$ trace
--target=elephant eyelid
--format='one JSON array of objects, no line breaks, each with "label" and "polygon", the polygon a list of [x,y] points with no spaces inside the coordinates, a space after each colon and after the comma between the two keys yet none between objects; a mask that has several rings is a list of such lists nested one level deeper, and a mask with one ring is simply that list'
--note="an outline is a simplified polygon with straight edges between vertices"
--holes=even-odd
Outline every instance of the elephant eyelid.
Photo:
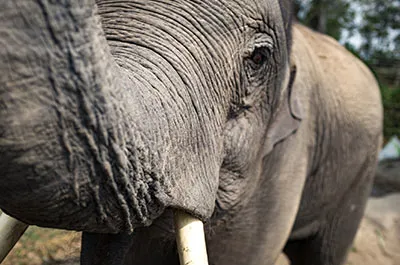
[{"label": "elephant eyelid", "polygon": [[256,34],[254,44],[254,49],[261,48],[265,48],[270,50],[271,52],[274,48],[274,42],[272,36],[268,35],[270,34],[262,33],[258,33],[260,34]]},{"label": "elephant eyelid", "polygon": [[258,51],[263,51],[267,52],[270,54],[274,53],[273,52],[275,47],[273,39],[269,34],[265,33],[257,33],[249,45],[244,54],[244,58],[248,59],[249,58],[253,57],[254,54]]},{"label": "elephant eyelid", "polygon": [[267,61],[270,56],[270,50],[266,47],[257,47],[249,58],[251,60],[254,65],[259,66],[267,62]]}]

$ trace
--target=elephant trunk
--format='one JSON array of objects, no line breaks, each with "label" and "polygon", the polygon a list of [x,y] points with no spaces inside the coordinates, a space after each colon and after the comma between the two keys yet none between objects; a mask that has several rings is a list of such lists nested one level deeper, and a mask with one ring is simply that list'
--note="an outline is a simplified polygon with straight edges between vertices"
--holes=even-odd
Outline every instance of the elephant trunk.
[{"label": "elephant trunk", "polygon": [[[22,1],[6,0],[1,3],[2,44],[7,48],[0,50],[0,170],[2,175],[0,181],[0,209],[26,223],[49,227],[106,233],[131,232],[135,227],[148,225],[163,212],[166,207],[179,208],[203,219],[209,218],[213,210],[217,186],[221,147],[218,143],[219,132],[203,128],[202,123],[207,122],[191,96],[185,93],[186,89],[184,82],[172,71],[158,71],[156,66],[148,67],[140,59],[122,68],[105,37],[95,3],[91,1]],[[156,59],[156,55],[147,53],[148,60]],[[176,80],[168,84],[159,80]],[[211,122],[208,128],[217,128]]]}]

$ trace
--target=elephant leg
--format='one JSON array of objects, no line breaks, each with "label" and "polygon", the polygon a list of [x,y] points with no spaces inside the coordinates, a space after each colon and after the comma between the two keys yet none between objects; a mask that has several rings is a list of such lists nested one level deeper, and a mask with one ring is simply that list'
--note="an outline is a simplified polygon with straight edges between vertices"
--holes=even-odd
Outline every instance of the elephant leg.
[{"label": "elephant leg", "polygon": [[372,183],[373,169],[366,167],[356,180],[347,191],[335,208],[334,207],[320,223],[318,230],[310,236],[298,240],[288,241],[284,249],[284,252],[290,260],[292,265],[340,265],[344,263],[347,253],[351,246],[364,212],[365,205],[371,188]]},{"label": "elephant leg", "polygon": [[358,225],[361,219],[362,215],[358,213],[351,213],[347,212],[348,214],[343,213],[324,225],[316,234],[301,240],[289,241],[284,248],[284,252],[291,262],[291,265],[339,265],[344,262],[348,249],[350,248],[357,230]]},{"label": "elephant leg", "polygon": [[300,265],[305,264],[307,263],[306,258],[307,255],[309,255],[311,249],[310,248],[310,244],[311,238],[307,238],[307,239],[300,240],[296,240],[288,241],[285,246],[283,251],[290,261],[290,265]]}]

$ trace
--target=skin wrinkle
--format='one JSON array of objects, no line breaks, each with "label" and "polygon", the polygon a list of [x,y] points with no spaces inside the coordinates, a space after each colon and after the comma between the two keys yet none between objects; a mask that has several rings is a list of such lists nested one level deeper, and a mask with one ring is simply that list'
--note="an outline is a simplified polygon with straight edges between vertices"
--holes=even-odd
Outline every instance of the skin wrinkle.
[{"label": "skin wrinkle", "polygon": [[[202,35],[204,35],[203,33]],[[183,25],[184,25],[184,24],[183,23]],[[206,36],[207,36],[207,35],[206,34]],[[218,79],[218,78],[217,77],[217,79]]]},{"label": "skin wrinkle", "polygon": [[[136,75],[137,80],[141,83],[144,84],[146,84],[148,81],[144,78],[139,75]],[[149,91],[158,91],[158,89],[153,85],[148,83],[149,87],[153,88],[151,89],[147,90]],[[177,122],[173,124],[176,126],[178,126],[179,122],[181,125],[183,122],[184,117],[182,117],[183,118],[179,121],[175,121]],[[171,126],[171,121],[174,121],[174,119],[168,119],[166,115],[165,118],[170,124]],[[159,100],[160,104],[164,104],[162,100]],[[160,128],[158,128],[160,133],[161,131],[162,133],[162,129]],[[164,141],[169,137],[163,137],[166,138],[161,140]],[[171,106],[169,106],[170,108],[168,109],[175,109]],[[155,109],[155,113],[157,113],[157,109]],[[136,65],[137,68],[140,65]],[[144,107],[147,108],[146,104]],[[168,131],[165,133],[168,134]],[[135,76],[135,73],[134,75],[131,76]],[[159,97],[160,99],[162,98],[160,97]],[[158,115],[160,115],[159,113]],[[156,132],[157,134],[157,131]]]},{"label": "skin wrinkle", "polygon": [[[226,17],[223,16],[225,10],[221,8],[223,10],[218,10],[215,8],[210,10],[204,9],[209,12],[211,11],[211,15],[206,15],[201,18],[207,23],[200,23],[198,19],[192,13],[191,17],[195,19],[200,27],[203,25],[211,24],[212,25],[216,24],[214,27],[209,29],[203,26],[204,33],[203,35],[207,36],[211,36],[215,34],[218,36],[222,36],[227,42],[224,43],[224,45],[221,45],[224,50],[219,55],[217,52],[217,58],[222,56],[223,57],[231,51],[234,50],[235,44],[230,41],[233,36],[233,41],[238,42],[238,41],[235,37],[235,33],[237,33],[232,31],[238,30],[234,26],[233,30],[225,21]],[[233,23],[236,25],[235,19],[232,19]],[[228,49],[224,49],[227,45]],[[235,57],[231,59],[236,59]]]},{"label": "skin wrinkle", "polygon": [[[125,181],[124,185],[126,189],[125,194],[125,195],[128,199],[130,201],[130,205],[135,209],[139,210],[140,211],[135,213],[138,214],[139,218],[145,221],[146,223],[145,217],[147,212],[148,211],[143,208],[143,205],[139,205],[139,203],[136,197],[139,193],[134,191],[139,189],[140,188],[131,186],[130,182],[127,175],[124,170],[120,170],[123,168],[126,168],[129,164],[124,161],[126,161],[123,157],[123,153],[119,151],[119,147],[118,146],[114,144],[113,147],[114,153],[118,153],[120,155],[115,155],[121,157],[118,160],[122,166],[123,167],[117,167],[120,168],[119,173],[119,175],[121,175]],[[137,170],[141,168],[139,164],[136,164],[136,168]],[[136,157],[134,159],[137,161]],[[126,149],[125,147],[122,149]],[[140,182],[136,182],[139,183],[140,186]],[[145,212],[145,214],[142,213]]]},{"label": "skin wrinkle", "polygon": [[[44,19],[45,19],[48,31],[50,34],[52,40],[56,46],[61,47],[61,43],[56,36],[56,35],[54,32],[53,27],[49,18],[48,15],[47,7],[44,1],[38,1],[38,5],[39,4],[41,8],[40,9],[43,13]],[[22,17],[24,17],[24,14],[21,12]]]},{"label": "skin wrinkle", "polygon": [[[96,158],[98,164],[109,179],[112,188],[118,201],[124,212],[126,220],[130,220],[130,216],[126,201],[119,193],[119,190],[113,175],[112,169],[111,169],[106,157],[104,155],[104,151],[99,151],[103,149],[97,147],[98,142],[102,142],[100,137],[96,140],[92,139],[92,135],[98,135],[95,133],[93,134],[89,132],[81,135],[81,139],[86,139],[86,142],[92,151],[92,156]],[[88,106],[88,102],[84,102],[87,97],[84,96],[78,97],[83,100],[81,104],[83,107],[84,113],[79,116],[85,117],[89,117],[87,124],[89,124],[88,128],[94,128],[90,130],[98,130],[95,128],[102,128],[94,124],[95,118],[87,115],[90,114],[91,107]],[[109,137],[106,135],[99,134],[103,139],[107,139]],[[127,221],[128,229],[132,229],[131,225]],[[96,204],[101,205],[100,200]],[[100,130],[99,130],[101,132],[105,132]]]},{"label": "skin wrinkle", "polygon": [[[120,39],[116,38],[114,40],[116,41]],[[113,40],[112,38],[111,40]],[[144,45],[143,47],[145,47]],[[180,63],[179,61],[178,63]],[[132,42],[132,44],[133,44],[133,43]],[[185,70],[186,70],[186,69],[185,68]],[[192,85],[192,84],[191,83],[191,85]]]},{"label": "skin wrinkle", "polygon": [[[264,73],[275,73],[275,71],[271,71],[269,68],[271,67],[272,63],[269,62],[266,66],[265,64],[262,69],[256,69],[256,71],[252,71],[248,70],[246,71],[249,72],[254,73],[254,76],[248,76],[247,78],[249,83],[245,98],[244,98],[243,102],[245,105],[252,106],[254,105],[254,102],[257,102],[259,97],[263,95],[265,92],[263,88],[263,84],[266,83],[272,83],[274,77],[275,78],[277,77],[275,76],[272,77],[268,74],[261,74]],[[266,94],[267,100],[268,103],[270,97],[269,93],[269,89]],[[246,65],[248,69],[249,67],[249,63],[248,61]],[[274,63],[276,62],[278,61],[274,61]]]},{"label": "skin wrinkle", "polygon": [[[136,170],[137,170],[141,168],[139,164],[136,164]],[[135,195],[136,194],[131,194],[131,198],[134,199]],[[138,185],[140,186],[142,184]],[[138,188],[139,190],[139,186]],[[136,160],[137,162],[137,159]],[[143,209],[143,206],[142,207]]]},{"label": "skin wrinkle", "polygon": [[[134,182],[134,187],[132,190],[136,192],[133,192],[128,190],[126,191],[126,195],[129,199],[130,197],[131,202],[134,207],[134,209],[138,209],[138,210],[137,214],[145,221],[143,222],[147,222],[149,221],[144,219],[146,218],[147,219],[146,215],[143,214],[143,205],[141,205],[139,201],[136,199],[138,195],[140,192],[140,187],[143,183],[142,184],[142,180],[138,179]],[[136,151],[134,151],[133,161],[137,161],[135,163],[133,172],[136,172],[143,176],[145,175],[146,170],[141,163],[143,161]]]},{"label": "skin wrinkle", "polygon": [[[89,103],[85,101],[85,95],[81,95],[76,98],[81,101],[80,106],[84,107],[79,109],[82,117],[88,117],[86,120],[86,124],[89,124],[90,127],[95,127],[93,114],[91,114]],[[76,197],[77,195],[76,202],[80,200],[79,188],[78,184],[79,182],[76,178],[76,173],[75,173],[77,169],[73,170],[74,174],[75,192]],[[69,55],[69,61],[70,67],[75,75],[79,75],[75,68],[74,66],[74,62],[71,55]],[[101,205],[100,201],[96,201],[99,212],[105,212],[101,209]],[[72,158],[73,160],[73,154],[72,150],[67,150],[67,153],[71,160]],[[64,137],[62,142],[66,144],[64,145],[68,145],[70,144],[65,141],[68,141],[68,137]],[[78,122],[75,118],[74,120],[75,126],[79,127],[79,120]],[[59,119],[63,124],[62,117],[64,116],[59,114]],[[65,129],[67,128],[65,125],[60,128],[64,131],[68,131]],[[89,141],[86,143],[90,146],[91,146],[95,145]],[[77,86],[77,82],[74,77],[71,79],[75,81],[75,86]],[[53,90],[56,90],[56,87],[54,86]],[[84,134],[89,136],[89,133]],[[96,151],[91,153],[94,153],[98,150],[94,150]],[[63,94],[59,92],[58,94]],[[72,164],[74,162],[71,162],[71,166]]]},{"label": "skin wrinkle", "polygon": [[[135,81],[131,80],[135,83],[139,83],[144,84],[148,87],[149,87],[148,91],[154,93],[152,94],[157,95],[158,100],[155,101],[162,105],[160,106],[164,108],[166,103],[161,100],[162,99],[159,87],[149,82],[148,77],[147,79],[143,77],[139,74],[134,73],[129,77],[131,78],[135,78]],[[159,83],[165,84],[157,75],[157,74],[151,71],[150,67],[147,72],[143,75],[146,76],[153,76],[161,82]],[[144,65],[144,63],[142,63],[128,62],[129,67],[132,69],[137,69]],[[158,114],[162,116],[162,119],[166,119],[168,123],[172,122],[168,119],[168,116],[162,113]],[[144,105],[144,107],[149,114],[150,112],[151,111],[147,108],[152,106],[150,106]],[[160,134],[161,130],[161,128],[157,128],[159,129],[154,132]],[[167,109],[173,109],[173,105],[169,105]],[[176,104],[177,107],[183,110],[182,107],[178,104]],[[157,109],[153,109],[155,114],[159,109],[155,108]],[[148,63],[151,64],[150,60],[148,60]],[[145,57],[141,57],[141,58],[145,59]],[[139,53],[137,56],[140,57]],[[170,90],[165,89],[165,90],[170,91]],[[164,133],[169,133],[168,131]]]},{"label": "skin wrinkle", "polygon": [[[225,63],[227,64],[226,68],[228,69],[227,74],[227,79],[229,80],[233,80],[231,84],[229,84],[231,88],[232,87],[236,88],[240,87],[239,88],[242,86],[235,85],[238,83],[238,79],[234,78],[232,78],[232,74],[230,73],[235,73],[235,66],[238,65],[234,62],[237,60],[237,55],[241,52],[240,48],[242,42],[237,39],[235,39],[237,43],[235,45],[229,42],[230,47],[232,50],[231,52],[232,56],[227,58],[231,59]],[[236,29],[227,31],[230,33],[230,36],[235,36],[235,30]],[[244,27],[240,28],[240,26],[237,30],[244,30]],[[237,23],[235,19],[233,19],[234,24],[237,25]],[[235,90],[240,96],[240,90]],[[235,52],[235,50],[234,46],[239,47]],[[192,16],[196,21],[197,21],[196,17]],[[217,75],[217,80],[221,77]],[[200,25],[202,23],[198,22],[199,26]],[[224,6],[227,7],[227,5]],[[226,28],[229,29],[229,27]],[[206,36],[208,36],[207,33]],[[218,73],[218,71],[215,72]],[[224,35],[226,34],[221,34]]]},{"label": "skin wrinkle", "polygon": [[[64,143],[64,148],[65,146],[70,161],[69,164],[70,168],[74,164],[73,153],[70,146],[72,146],[68,142],[68,137],[63,137],[61,142]],[[45,12],[43,7],[42,8],[45,15],[52,39],[55,40],[55,44],[61,49],[62,48],[60,43],[55,36],[55,34],[50,24],[49,20],[47,16],[47,12]],[[78,202],[80,197],[79,192],[79,188],[78,183],[79,183],[76,177],[76,172],[77,171],[73,170],[74,174],[74,188],[76,199]],[[53,90],[58,94],[54,97],[58,100],[62,98],[63,93],[57,91],[57,87],[53,81],[52,84]],[[74,74],[76,75],[79,73],[75,69],[73,60],[71,55],[69,55],[69,59],[70,69],[72,69]],[[61,126],[62,131],[65,131],[65,123],[62,118],[62,113],[61,115],[56,108]],[[104,214],[104,210],[103,210],[98,196],[95,196],[97,204],[98,210],[101,214]],[[84,106],[87,104],[83,104],[84,108],[86,109],[85,113],[90,113],[89,108]],[[54,80],[54,79],[51,75],[49,80]],[[57,105],[62,105],[64,104],[57,103]],[[93,118],[89,118],[90,122]],[[41,3],[42,7],[45,4]],[[70,17],[72,12],[69,12]],[[81,98],[84,99],[84,97]],[[62,134],[65,135],[65,133]]]},{"label": "skin wrinkle", "polygon": [[[238,53],[236,52],[232,52],[232,58],[230,58],[230,61],[226,62],[228,64],[227,69],[228,76],[228,80],[231,79],[231,73],[235,74],[235,70],[233,67],[237,64],[232,63],[228,63],[232,60],[232,62]],[[221,75],[220,77],[217,70],[214,68],[214,64],[209,61],[208,61],[210,66],[212,67],[212,68],[218,83],[218,80],[221,79]],[[189,13],[188,14],[198,23],[196,24],[201,25],[201,23],[196,19],[197,18]],[[237,83],[237,79],[236,78],[232,78],[232,80],[236,80],[233,84],[231,84],[230,83],[231,87],[239,87],[235,85],[235,82]],[[222,86],[221,84],[217,83],[216,87],[220,87]],[[195,28],[199,30],[199,28],[198,26],[194,26],[197,27]],[[207,47],[204,42],[203,41],[203,46],[204,44],[206,48]],[[209,58],[211,57],[207,57],[205,58]],[[235,19],[234,22],[236,23]]]},{"label": "skin wrinkle", "polygon": [[[186,81],[186,79],[181,79],[184,84],[185,82],[186,86],[189,86],[193,84],[188,84]],[[171,66],[173,66],[173,62],[172,64],[169,60],[167,60]],[[164,59],[167,59],[163,57],[161,57]],[[157,53],[155,51],[152,52]],[[177,69],[174,70],[179,71]],[[181,98],[183,98],[182,95]]]},{"label": "skin wrinkle", "polygon": [[[142,83],[147,81],[144,80],[139,81],[143,84],[145,83]],[[161,172],[165,172],[165,169],[161,169]],[[167,138],[168,140],[168,137],[164,140],[161,141],[166,141]],[[161,168],[164,168],[166,166],[161,166]],[[168,130],[166,133],[168,134]],[[131,196],[134,197],[134,196],[135,195]],[[172,153],[174,152],[173,150]],[[164,160],[163,158],[162,160]],[[174,184],[173,182],[172,184]]]},{"label": "skin wrinkle", "polygon": [[[261,93],[263,93],[262,87],[263,87],[262,83],[274,83],[273,80],[279,77],[277,73],[281,73],[286,71],[278,71],[278,69],[271,69],[271,67],[275,66],[279,67],[279,61],[276,56],[277,54],[272,47],[270,52],[273,58],[272,62],[268,62],[268,64],[264,67],[268,69],[262,69],[258,72],[272,73],[263,75],[259,73],[255,73],[255,77],[251,76],[252,77],[248,76],[249,83],[250,84],[246,86],[249,87],[248,92],[249,95],[243,100],[245,105],[253,106],[255,101],[259,98]],[[269,104],[262,104],[270,109],[266,109],[266,118],[267,120],[274,107],[278,102],[276,99],[281,97],[277,97],[277,95],[270,95],[271,90],[276,92],[281,90],[277,87],[274,89],[268,89],[266,95],[266,100]],[[275,41],[273,43],[277,42],[275,37],[274,39]],[[271,99],[274,99],[274,102],[271,102]]]},{"label": "skin wrinkle", "polygon": [[[168,84],[166,87],[169,89],[166,89],[170,94],[171,97],[174,97],[176,95],[179,99],[179,104],[177,99],[175,99],[176,105],[179,109],[180,111],[184,111],[182,105],[184,104],[184,100],[183,96],[179,93],[173,94],[173,84],[177,82],[176,80],[171,79],[171,75],[170,77],[164,69],[163,74],[163,75],[158,76],[157,73],[153,73],[156,74],[158,80],[163,84]],[[133,69],[139,66],[139,64],[135,64],[134,62],[128,62],[129,66]],[[155,62],[154,64],[149,60],[148,59],[148,64],[153,64],[154,68],[156,66]],[[162,65],[164,63],[161,61],[157,60],[158,63]],[[153,86],[153,89],[159,90],[157,88]],[[136,56],[140,56],[139,52]],[[173,106],[168,106],[171,107]]]},{"label": "skin wrinkle", "polygon": [[[77,75],[79,78],[79,73],[75,70],[74,61],[72,60],[73,56],[69,55],[69,61],[70,67],[73,71],[74,75],[72,80],[74,80]],[[84,101],[83,100],[81,106],[83,106],[84,112],[86,114],[92,115],[91,114],[90,107],[88,107],[88,104]],[[93,146],[94,148],[92,148],[93,152],[92,152],[94,155],[98,153],[98,151],[96,147],[95,149],[96,143],[95,145],[93,141],[88,141],[89,146]],[[92,127],[95,125],[90,123],[95,120],[93,116],[88,116],[89,117],[90,118],[85,121],[88,121],[90,125],[88,126]],[[96,199],[97,203],[100,212],[105,212],[101,209],[101,205],[100,200],[96,195],[97,201]],[[65,123],[62,120],[62,115],[59,115],[60,122],[63,124]],[[77,98],[80,99],[84,100],[88,97],[82,96]],[[75,187],[75,191],[78,195],[77,200],[79,200],[79,194],[77,191],[77,187]],[[114,185],[114,189],[116,193],[116,196],[119,197],[117,190]],[[102,162],[101,159],[98,158],[99,163],[101,166]],[[71,150],[67,150],[67,154],[71,154]],[[119,202],[123,205],[125,203],[122,201]],[[83,117],[88,117],[86,116],[88,115],[80,115]],[[89,136],[90,134],[89,133],[85,134],[85,135]],[[54,91],[56,87],[57,86],[53,86]],[[54,35],[54,31],[51,31],[53,35]],[[62,94],[59,91],[58,95]],[[75,183],[78,183],[75,178]],[[58,46],[60,46],[60,43],[58,43]],[[66,126],[62,126],[63,129]],[[67,142],[66,145],[70,145]],[[107,168],[105,172],[108,172]],[[125,211],[127,211],[126,208],[125,206]],[[68,13],[71,15],[71,12]],[[107,174],[110,176],[110,173]],[[70,52],[71,48],[69,48]],[[112,180],[113,183],[115,182]],[[106,138],[108,137],[103,137]],[[92,142],[91,144],[89,143]]]},{"label": "skin wrinkle", "polygon": [[[194,107],[196,107],[195,104]],[[190,84],[189,85],[190,87]]]}]

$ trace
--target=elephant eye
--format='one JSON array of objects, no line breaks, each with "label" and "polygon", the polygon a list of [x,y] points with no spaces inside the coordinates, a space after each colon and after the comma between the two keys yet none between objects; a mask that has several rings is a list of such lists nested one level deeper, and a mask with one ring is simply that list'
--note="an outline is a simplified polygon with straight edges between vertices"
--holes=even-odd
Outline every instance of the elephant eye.
[{"label": "elephant eye", "polygon": [[263,64],[266,60],[266,58],[265,54],[262,50],[262,48],[257,48],[253,53],[251,56],[251,59],[254,64],[259,65]]},{"label": "elephant eye", "polygon": [[268,60],[270,55],[270,52],[268,48],[266,47],[259,47],[254,50],[249,59],[250,59],[252,67],[255,70],[259,68],[265,64]]}]

